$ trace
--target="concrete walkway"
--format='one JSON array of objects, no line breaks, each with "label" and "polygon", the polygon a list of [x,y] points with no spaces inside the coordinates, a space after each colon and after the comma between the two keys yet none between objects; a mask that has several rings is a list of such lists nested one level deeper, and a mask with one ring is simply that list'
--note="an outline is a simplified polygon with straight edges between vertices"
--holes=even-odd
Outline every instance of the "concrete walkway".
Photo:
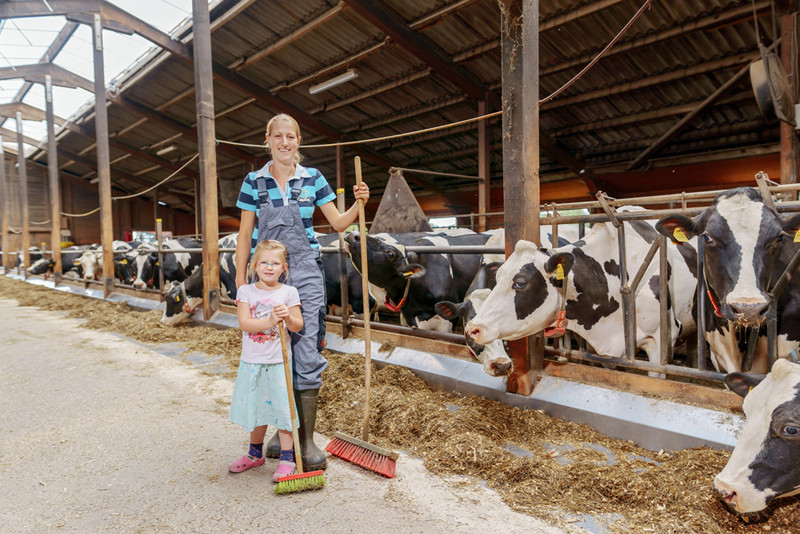
[{"label": "concrete walkway", "polygon": [[[82,328],[79,322],[55,313],[17,306],[15,301],[0,299],[0,478],[0,520],[4,532],[354,532],[407,532],[411,533],[478,532],[500,528],[508,532],[580,532],[578,528],[563,530],[514,512],[474,480],[446,480],[430,475],[418,460],[401,455],[396,478],[388,480],[338,459],[331,459],[325,490],[276,496],[270,478],[276,459],[243,474],[228,474],[227,464],[245,451],[248,433],[228,421],[227,412],[233,383],[111,335]],[[328,439],[318,436],[320,446]]]}]

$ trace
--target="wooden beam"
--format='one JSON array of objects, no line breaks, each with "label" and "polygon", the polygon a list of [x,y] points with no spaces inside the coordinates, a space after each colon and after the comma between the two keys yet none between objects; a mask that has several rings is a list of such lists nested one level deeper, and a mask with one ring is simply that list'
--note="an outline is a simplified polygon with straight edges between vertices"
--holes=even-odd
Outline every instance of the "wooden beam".
[{"label": "wooden beam", "polygon": [[471,98],[477,101],[483,99],[486,93],[486,88],[482,82],[466,69],[452,61],[446,52],[441,47],[425,36],[413,30],[401,16],[388,5],[368,0],[344,0],[356,13],[388,35],[403,48],[432,68],[436,74],[456,85]]},{"label": "wooden beam", "polygon": [[46,120],[46,116],[45,111],[25,103],[19,102],[4,104],[0,104],[0,116],[9,118],[16,117],[20,112],[22,120],[41,121]]},{"label": "wooden beam", "polygon": [[[0,128],[0,136],[8,139],[12,139],[16,138],[16,132],[5,128]],[[33,146],[40,146],[41,141],[23,135],[23,141],[27,144]],[[12,118],[14,116],[7,116],[8,118]],[[1,113],[0,116],[4,116]]]},{"label": "wooden beam", "polygon": [[53,85],[71,88],[81,88],[89,92],[93,92],[93,82],[86,79],[64,68],[52,63],[36,63],[38,64],[21,65],[10,67],[0,68],[0,79],[16,79],[21,78],[31,83],[39,83],[44,84],[44,79],[47,75],[51,77]]}]

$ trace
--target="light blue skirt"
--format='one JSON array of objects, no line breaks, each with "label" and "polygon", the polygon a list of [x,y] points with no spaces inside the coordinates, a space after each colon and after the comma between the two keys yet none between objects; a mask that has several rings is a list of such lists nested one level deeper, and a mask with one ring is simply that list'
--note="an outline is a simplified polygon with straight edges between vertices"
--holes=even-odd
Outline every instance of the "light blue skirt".
[{"label": "light blue skirt", "polygon": [[[285,374],[282,363],[272,364],[254,364],[241,361],[238,371],[233,393],[230,410],[230,421],[245,428],[249,433],[259,426],[270,425],[281,430],[292,431]],[[299,421],[295,418],[295,422],[299,427]]]}]

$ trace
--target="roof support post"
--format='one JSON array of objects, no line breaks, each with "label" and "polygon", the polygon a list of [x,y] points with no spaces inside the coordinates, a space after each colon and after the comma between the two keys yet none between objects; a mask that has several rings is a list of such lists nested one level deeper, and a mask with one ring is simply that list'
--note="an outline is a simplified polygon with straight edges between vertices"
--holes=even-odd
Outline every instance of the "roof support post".
[{"label": "roof support post", "polygon": [[[340,280],[339,280],[341,296],[342,318],[342,338],[347,339],[350,333],[351,326],[350,321],[349,291],[347,271],[347,264],[349,260],[344,241],[344,232],[339,232],[338,237]],[[337,205],[338,210],[343,213],[346,209],[345,202],[345,177],[346,173],[344,157],[344,147],[341,145],[336,145],[336,183]],[[371,312],[368,310],[364,310],[364,315]]]},{"label": "roof support post", "polygon": [[[784,70],[789,78],[789,85],[794,89],[795,102],[798,87],[797,60],[792,44],[797,36],[796,19],[790,11],[781,13],[781,58]],[[780,122],[781,169],[780,184],[797,184],[798,176],[798,165],[797,161],[798,151],[798,140],[795,128],[790,123]],[[797,196],[796,192],[791,192],[789,200],[794,200]]]},{"label": "roof support post", "polygon": [[[490,144],[488,136],[488,121],[485,119],[478,122],[478,173],[481,180],[478,186],[478,213],[489,213],[491,206],[491,187],[490,164],[491,159],[490,148]],[[488,101],[485,99],[478,102],[478,114],[482,116],[488,114]],[[478,232],[484,232],[487,230],[488,221],[486,216],[480,216],[478,220]]]},{"label": "roof support post", "polygon": [[98,182],[100,213],[101,240],[103,259],[103,279],[104,297],[106,298],[113,292],[114,280],[113,247],[113,228],[110,165],[110,153],[108,137],[108,118],[105,95],[104,66],[104,59],[102,35],[103,24],[100,14],[93,14],[94,22],[92,27],[94,76],[96,145]]},{"label": "roof support post", "polygon": [[219,261],[218,194],[215,145],[215,125],[210,17],[207,0],[193,0],[192,4],[194,69],[196,92],[196,103],[201,194],[196,206],[202,208],[202,229],[203,287],[204,291],[203,308],[204,319],[208,320],[219,309],[220,303]]},{"label": "roof support post", "polygon": [[[503,86],[502,93],[503,117],[503,151],[506,252],[507,257],[513,252],[516,242],[523,239],[540,245],[539,146],[539,45],[538,40],[539,0],[502,0],[500,4],[501,12],[501,47]],[[543,369],[544,343],[540,334],[509,343],[509,350],[514,369],[508,378],[507,388],[511,392],[529,396]]]},{"label": "roof support post", "polygon": [[45,75],[45,99],[47,130],[47,147],[48,177],[51,206],[51,244],[52,258],[54,262],[53,270],[54,276],[54,281],[57,286],[60,282],[62,275],[61,238],[61,203],[56,144],[54,125],[54,111],[53,104],[52,79],[50,75]]},{"label": "roof support post", "polygon": [[2,145],[2,135],[0,135],[0,192],[2,195],[2,215],[0,221],[0,245],[2,248],[2,263],[4,275],[10,269],[10,248],[8,232],[10,203],[6,179],[6,164],[3,146]]},{"label": "roof support post", "polygon": [[22,111],[16,111],[17,136],[18,152],[17,158],[18,164],[19,196],[21,208],[22,246],[23,257],[22,266],[27,280],[27,269],[30,265],[30,250],[31,243],[29,223],[29,211],[26,160],[24,153],[24,141],[22,117]]}]

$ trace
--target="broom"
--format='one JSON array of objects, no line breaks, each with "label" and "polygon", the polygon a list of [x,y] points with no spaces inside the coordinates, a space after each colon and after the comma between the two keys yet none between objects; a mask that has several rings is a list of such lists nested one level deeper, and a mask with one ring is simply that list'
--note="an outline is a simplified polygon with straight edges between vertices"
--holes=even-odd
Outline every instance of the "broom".
[{"label": "broom", "polygon": [[302,460],[299,443],[299,435],[296,423],[296,409],[293,391],[291,371],[283,320],[278,325],[288,394],[294,447],[294,451],[297,474],[287,476],[279,478],[274,490],[278,494],[289,493],[323,488],[326,481],[322,470],[303,473]]},{"label": "broom", "polygon": [[[369,405],[371,374],[371,336],[369,310],[369,296],[367,264],[367,249],[364,202],[359,199],[358,204],[359,228],[361,239],[361,268],[364,311],[365,367],[365,385],[364,414],[361,440],[340,432],[335,432],[334,437],[325,448],[333,455],[390,478],[394,477],[396,460],[399,454],[382,448],[368,442],[369,426]],[[356,184],[360,185],[362,181],[360,156],[355,156]]]}]

